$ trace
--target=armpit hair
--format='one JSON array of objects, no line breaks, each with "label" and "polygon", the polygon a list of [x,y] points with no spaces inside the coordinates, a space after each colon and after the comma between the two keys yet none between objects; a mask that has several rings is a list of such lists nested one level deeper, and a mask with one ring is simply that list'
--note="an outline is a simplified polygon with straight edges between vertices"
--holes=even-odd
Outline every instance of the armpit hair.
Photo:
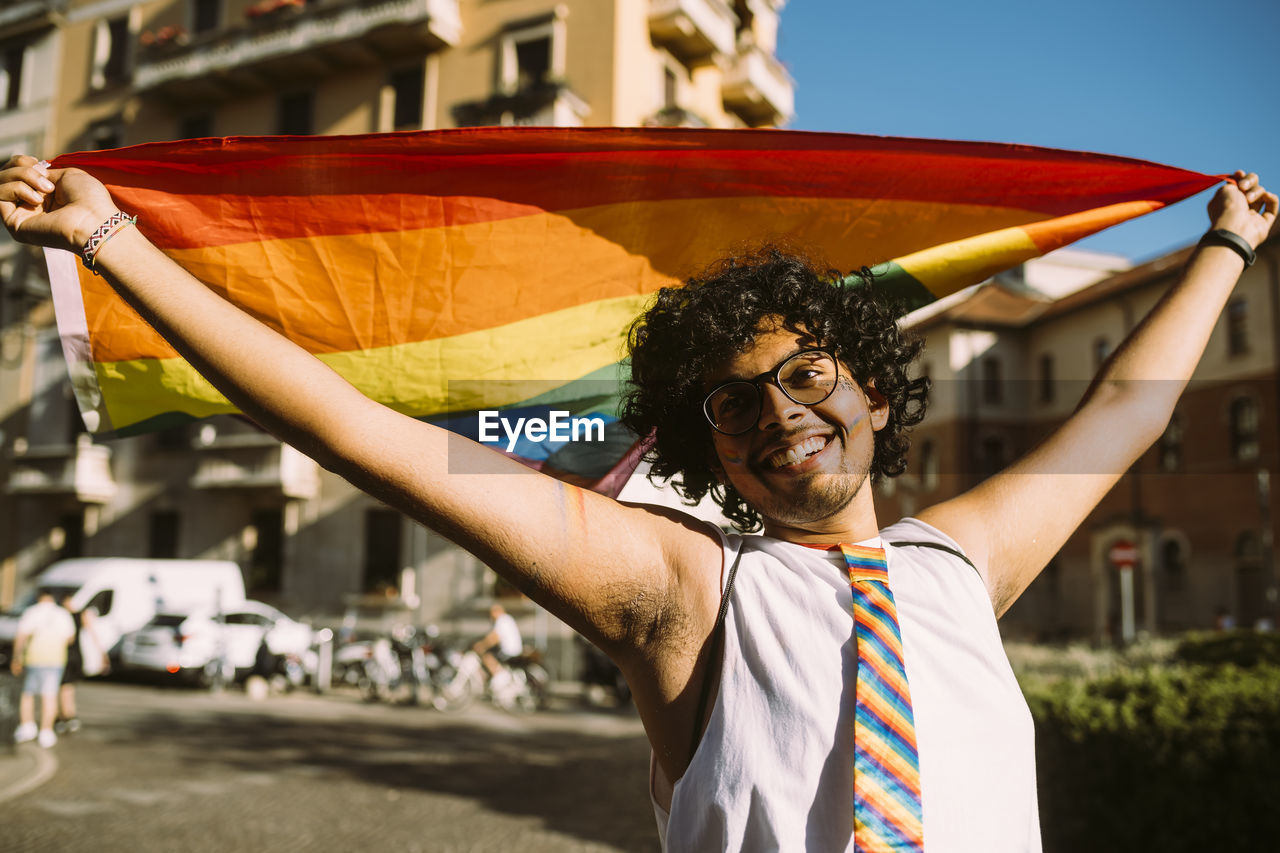
[{"label": "armpit hair", "polygon": [[688,631],[688,617],[677,605],[670,590],[656,589],[630,580],[609,584],[602,593],[599,624],[603,641],[611,645],[629,647],[644,653],[646,649],[667,644],[684,636]]}]

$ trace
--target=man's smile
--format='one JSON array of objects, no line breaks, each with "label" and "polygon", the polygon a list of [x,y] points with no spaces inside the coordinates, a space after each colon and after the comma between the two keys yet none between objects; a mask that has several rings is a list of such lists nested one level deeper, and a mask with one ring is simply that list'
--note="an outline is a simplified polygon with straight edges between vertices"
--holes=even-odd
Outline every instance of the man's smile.
[{"label": "man's smile", "polygon": [[794,470],[825,450],[831,442],[832,435],[811,433],[805,436],[798,436],[770,446],[760,456],[760,466],[766,470]]}]

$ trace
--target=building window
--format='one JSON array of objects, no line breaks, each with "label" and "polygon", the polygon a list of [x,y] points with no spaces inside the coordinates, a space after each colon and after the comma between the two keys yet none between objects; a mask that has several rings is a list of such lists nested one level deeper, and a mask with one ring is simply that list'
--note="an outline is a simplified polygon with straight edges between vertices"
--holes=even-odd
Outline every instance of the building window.
[{"label": "building window", "polygon": [[536,87],[564,76],[564,20],[558,16],[544,24],[508,32],[503,36],[500,47],[499,79],[501,91],[510,94]]},{"label": "building window", "polygon": [[386,592],[399,589],[402,521],[400,514],[393,510],[385,509],[370,509],[365,513],[364,568],[363,588],[368,592]]},{"label": "building window", "polygon": [[390,84],[394,95],[393,117],[393,129],[399,130],[419,129],[423,128],[425,84],[425,61],[412,67],[394,72],[391,76]]},{"label": "building window", "polygon": [[91,85],[95,90],[127,82],[131,46],[129,17],[127,15],[99,21],[95,29],[91,73]]},{"label": "building window", "polygon": [[212,113],[204,112],[183,117],[179,122],[178,139],[199,139],[214,136]]},{"label": "building window", "polygon": [[1249,350],[1247,323],[1247,300],[1243,297],[1235,297],[1229,301],[1226,310],[1228,354],[1232,356],[1239,356],[1247,354]]},{"label": "building window", "polygon": [[1161,547],[1161,563],[1163,571],[1164,589],[1168,592],[1179,592],[1186,588],[1186,555],[1184,546],[1180,541],[1171,538],[1165,540]]},{"label": "building window", "polygon": [[928,490],[935,488],[938,481],[938,456],[935,444],[932,440],[924,440],[920,448],[920,480],[922,488]]},{"label": "building window", "polygon": [[678,78],[674,70],[665,64],[663,67],[663,98],[662,102],[663,108],[673,108],[678,106]]},{"label": "building window", "polygon": [[1241,396],[1231,401],[1229,412],[1229,427],[1232,457],[1238,461],[1248,461],[1256,459],[1259,454],[1259,415],[1257,403],[1253,398]]},{"label": "building window", "polygon": [[87,147],[91,150],[107,150],[121,147],[122,143],[120,125],[114,121],[93,125],[88,134]]},{"label": "building window", "polygon": [[548,36],[516,42],[514,47],[516,71],[515,80],[515,89],[519,91],[535,87],[547,81],[550,75],[551,65],[551,38]]},{"label": "building window", "polygon": [[69,387],[65,386],[68,394],[67,403],[66,440],[70,444],[77,444],[80,435],[87,432],[78,402]]},{"label": "building window", "polygon": [[1184,428],[1182,413],[1174,412],[1169,422],[1157,445],[1159,471],[1170,473],[1180,470],[1182,463],[1182,451]]},{"label": "building window", "polygon": [[283,521],[283,512],[279,509],[268,509],[252,512],[251,520],[254,536],[248,571],[248,583],[250,591],[280,592],[284,550]]},{"label": "building window", "polygon": [[70,559],[84,556],[85,511],[83,509],[62,515],[59,525],[63,532],[62,544],[58,552],[58,559]]},{"label": "building window", "polygon": [[277,116],[277,135],[309,135],[313,133],[313,92],[307,91],[283,95],[279,98]]},{"label": "building window", "polygon": [[1006,452],[1004,439],[999,436],[989,436],[981,440],[979,466],[981,477],[985,479],[1003,470],[1006,464]]},{"label": "building window", "polygon": [[157,511],[150,514],[148,528],[148,547],[147,556],[151,558],[178,558],[178,551],[180,516],[177,511]]},{"label": "building window", "polygon": [[18,109],[22,101],[22,75],[25,56],[25,45],[5,47],[0,55],[0,98],[3,98],[3,109],[7,111]]},{"label": "building window", "polygon": [[981,362],[981,374],[982,402],[986,404],[1001,404],[1003,397],[1003,392],[1000,360],[994,357],[986,357]]},{"label": "building window", "polygon": [[156,450],[188,450],[192,448],[189,432],[189,425],[184,423],[162,429],[153,434]]},{"label": "building window", "polygon": [[1263,568],[1263,555],[1259,538],[1253,531],[1245,530],[1238,535],[1235,545],[1236,593],[1235,611],[1240,627],[1254,627],[1265,617],[1270,606],[1267,601],[1267,578]]},{"label": "building window", "polygon": [[199,34],[216,30],[221,23],[222,0],[192,0],[191,23],[191,30],[193,34]]},{"label": "building window", "polygon": [[1111,345],[1107,338],[1103,337],[1096,337],[1092,343],[1092,353],[1093,367],[1095,372],[1099,371],[1111,354]]},{"label": "building window", "polygon": [[1056,395],[1054,368],[1054,360],[1052,354],[1042,354],[1039,359],[1039,399],[1041,403],[1052,403]]}]

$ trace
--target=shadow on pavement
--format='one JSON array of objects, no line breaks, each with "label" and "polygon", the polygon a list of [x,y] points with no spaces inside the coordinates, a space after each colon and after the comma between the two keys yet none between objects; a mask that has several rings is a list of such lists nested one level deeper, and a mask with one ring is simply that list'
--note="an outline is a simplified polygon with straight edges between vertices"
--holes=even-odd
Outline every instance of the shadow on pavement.
[{"label": "shadow on pavement", "polygon": [[[437,717],[430,727],[396,720],[394,711],[375,721],[352,722],[240,711],[231,715],[187,710],[180,713],[153,711],[114,724],[134,731],[125,737],[162,737],[183,754],[183,762],[194,771],[215,765],[244,772],[271,772],[301,767],[401,790],[418,790],[473,800],[490,811],[536,818],[549,830],[630,851],[659,850],[651,807],[646,796],[648,744],[644,737],[531,727],[497,718],[497,725]],[[406,707],[404,714],[432,713]]]}]

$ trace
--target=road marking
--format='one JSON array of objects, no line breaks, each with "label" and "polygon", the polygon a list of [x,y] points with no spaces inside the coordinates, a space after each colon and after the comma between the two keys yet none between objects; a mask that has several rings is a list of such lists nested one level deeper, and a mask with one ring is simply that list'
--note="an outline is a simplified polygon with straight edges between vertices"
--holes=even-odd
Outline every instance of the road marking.
[{"label": "road marking", "polygon": [[111,811],[111,806],[105,802],[97,801],[47,800],[40,800],[34,803],[34,807],[57,816],[67,818]]},{"label": "road marking", "polygon": [[34,771],[0,790],[0,804],[22,795],[36,788],[53,777],[59,765],[53,751],[33,746],[24,745],[17,747],[19,757],[33,759],[35,766]]},{"label": "road marking", "polygon": [[124,802],[131,805],[142,806],[153,806],[173,796],[167,792],[135,789],[116,788],[106,792],[107,796]]}]

